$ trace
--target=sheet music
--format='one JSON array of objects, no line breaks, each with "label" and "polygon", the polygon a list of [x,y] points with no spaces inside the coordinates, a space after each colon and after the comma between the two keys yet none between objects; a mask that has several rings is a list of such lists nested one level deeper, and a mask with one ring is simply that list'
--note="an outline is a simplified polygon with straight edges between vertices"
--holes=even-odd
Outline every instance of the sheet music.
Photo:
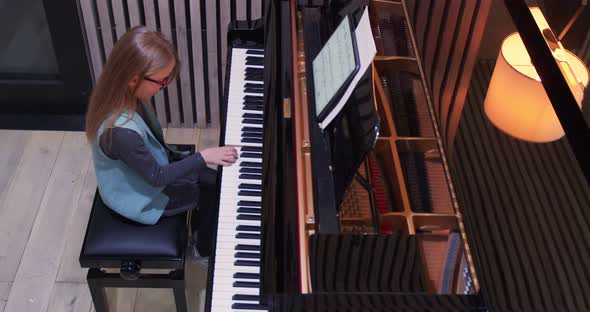
[{"label": "sheet music", "polygon": [[358,47],[358,51],[360,67],[357,73],[349,86],[338,103],[320,124],[321,129],[325,129],[343,108],[361,78],[371,64],[373,59],[376,54],[376,48],[369,21],[368,8],[366,8],[355,31],[356,39]]},{"label": "sheet music", "polygon": [[320,52],[313,61],[313,73],[315,92],[316,117],[324,110],[331,100],[355,69],[355,58],[351,32],[350,20],[347,15],[343,20],[326,43]]}]

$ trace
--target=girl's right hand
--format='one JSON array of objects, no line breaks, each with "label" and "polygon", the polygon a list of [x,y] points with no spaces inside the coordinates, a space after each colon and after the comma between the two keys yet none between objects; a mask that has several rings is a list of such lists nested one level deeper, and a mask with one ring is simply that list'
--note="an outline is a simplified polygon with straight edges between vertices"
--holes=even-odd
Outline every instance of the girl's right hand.
[{"label": "girl's right hand", "polygon": [[201,155],[207,164],[214,165],[230,166],[238,160],[238,155],[237,151],[234,147],[230,146],[225,146],[221,147],[208,148],[200,151]]}]

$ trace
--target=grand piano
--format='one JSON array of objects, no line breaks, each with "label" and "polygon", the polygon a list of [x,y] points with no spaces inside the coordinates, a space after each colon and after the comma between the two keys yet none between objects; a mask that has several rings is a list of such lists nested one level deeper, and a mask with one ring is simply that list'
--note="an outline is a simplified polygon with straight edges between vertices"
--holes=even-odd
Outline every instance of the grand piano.
[{"label": "grand piano", "polygon": [[[219,173],[220,202],[213,255],[210,260],[205,311],[412,311],[559,310],[565,307],[583,310],[588,307],[583,299],[573,299],[552,287],[548,290],[529,281],[539,281],[538,264],[523,273],[508,270],[511,261],[526,265],[540,260],[502,249],[508,242],[497,242],[490,232],[507,230],[514,233],[522,220],[508,221],[502,229],[483,224],[477,205],[460,205],[454,178],[459,175],[461,185],[468,183],[447,151],[454,150],[457,133],[471,78],[478,69],[476,58],[491,4],[490,0],[424,1],[331,1],[302,0],[298,1],[266,1],[263,19],[250,21],[232,21],[228,34],[227,73],[220,144],[237,146],[240,156],[235,166],[222,168]],[[327,128],[322,130],[316,119],[313,84],[309,78],[311,63],[340,21],[348,14],[356,24],[367,9],[378,54],[362,77],[344,108]],[[570,291],[579,295],[588,285],[587,275],[580,275],[579,289]],[[559,265],[555,262],[545,267],[548,280]],[[421,23],[427,15],[433,25]]]}]

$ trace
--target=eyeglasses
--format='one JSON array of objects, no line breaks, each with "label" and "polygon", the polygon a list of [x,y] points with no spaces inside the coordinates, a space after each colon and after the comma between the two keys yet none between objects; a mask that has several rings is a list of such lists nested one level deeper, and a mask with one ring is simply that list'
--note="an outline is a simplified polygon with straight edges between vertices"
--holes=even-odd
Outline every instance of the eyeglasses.
[{"label": "eyeglasses", "polygon": [[152,82],[156,84],[160,85],[160,89],[162,89],[166,87],[168,85],[169,81],[169,77],[167,77],[162,80],[161,81],[150,78],[146,76],[146,77],[143,78],[146,80]]}]

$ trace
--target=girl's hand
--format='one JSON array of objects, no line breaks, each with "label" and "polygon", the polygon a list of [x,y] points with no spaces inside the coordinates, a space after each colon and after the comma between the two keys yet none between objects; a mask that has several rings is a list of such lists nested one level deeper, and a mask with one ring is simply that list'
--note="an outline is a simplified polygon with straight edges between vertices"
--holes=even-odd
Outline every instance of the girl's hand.
[{"label": "girl's hand", "polygon": [[229,166],[236,162],[238,155],[237,151],[234,147],[230,146],[224,146],[222,147],[217,147],[205,149],[200,151],[201,155],[207,164],[216,165]]}]

